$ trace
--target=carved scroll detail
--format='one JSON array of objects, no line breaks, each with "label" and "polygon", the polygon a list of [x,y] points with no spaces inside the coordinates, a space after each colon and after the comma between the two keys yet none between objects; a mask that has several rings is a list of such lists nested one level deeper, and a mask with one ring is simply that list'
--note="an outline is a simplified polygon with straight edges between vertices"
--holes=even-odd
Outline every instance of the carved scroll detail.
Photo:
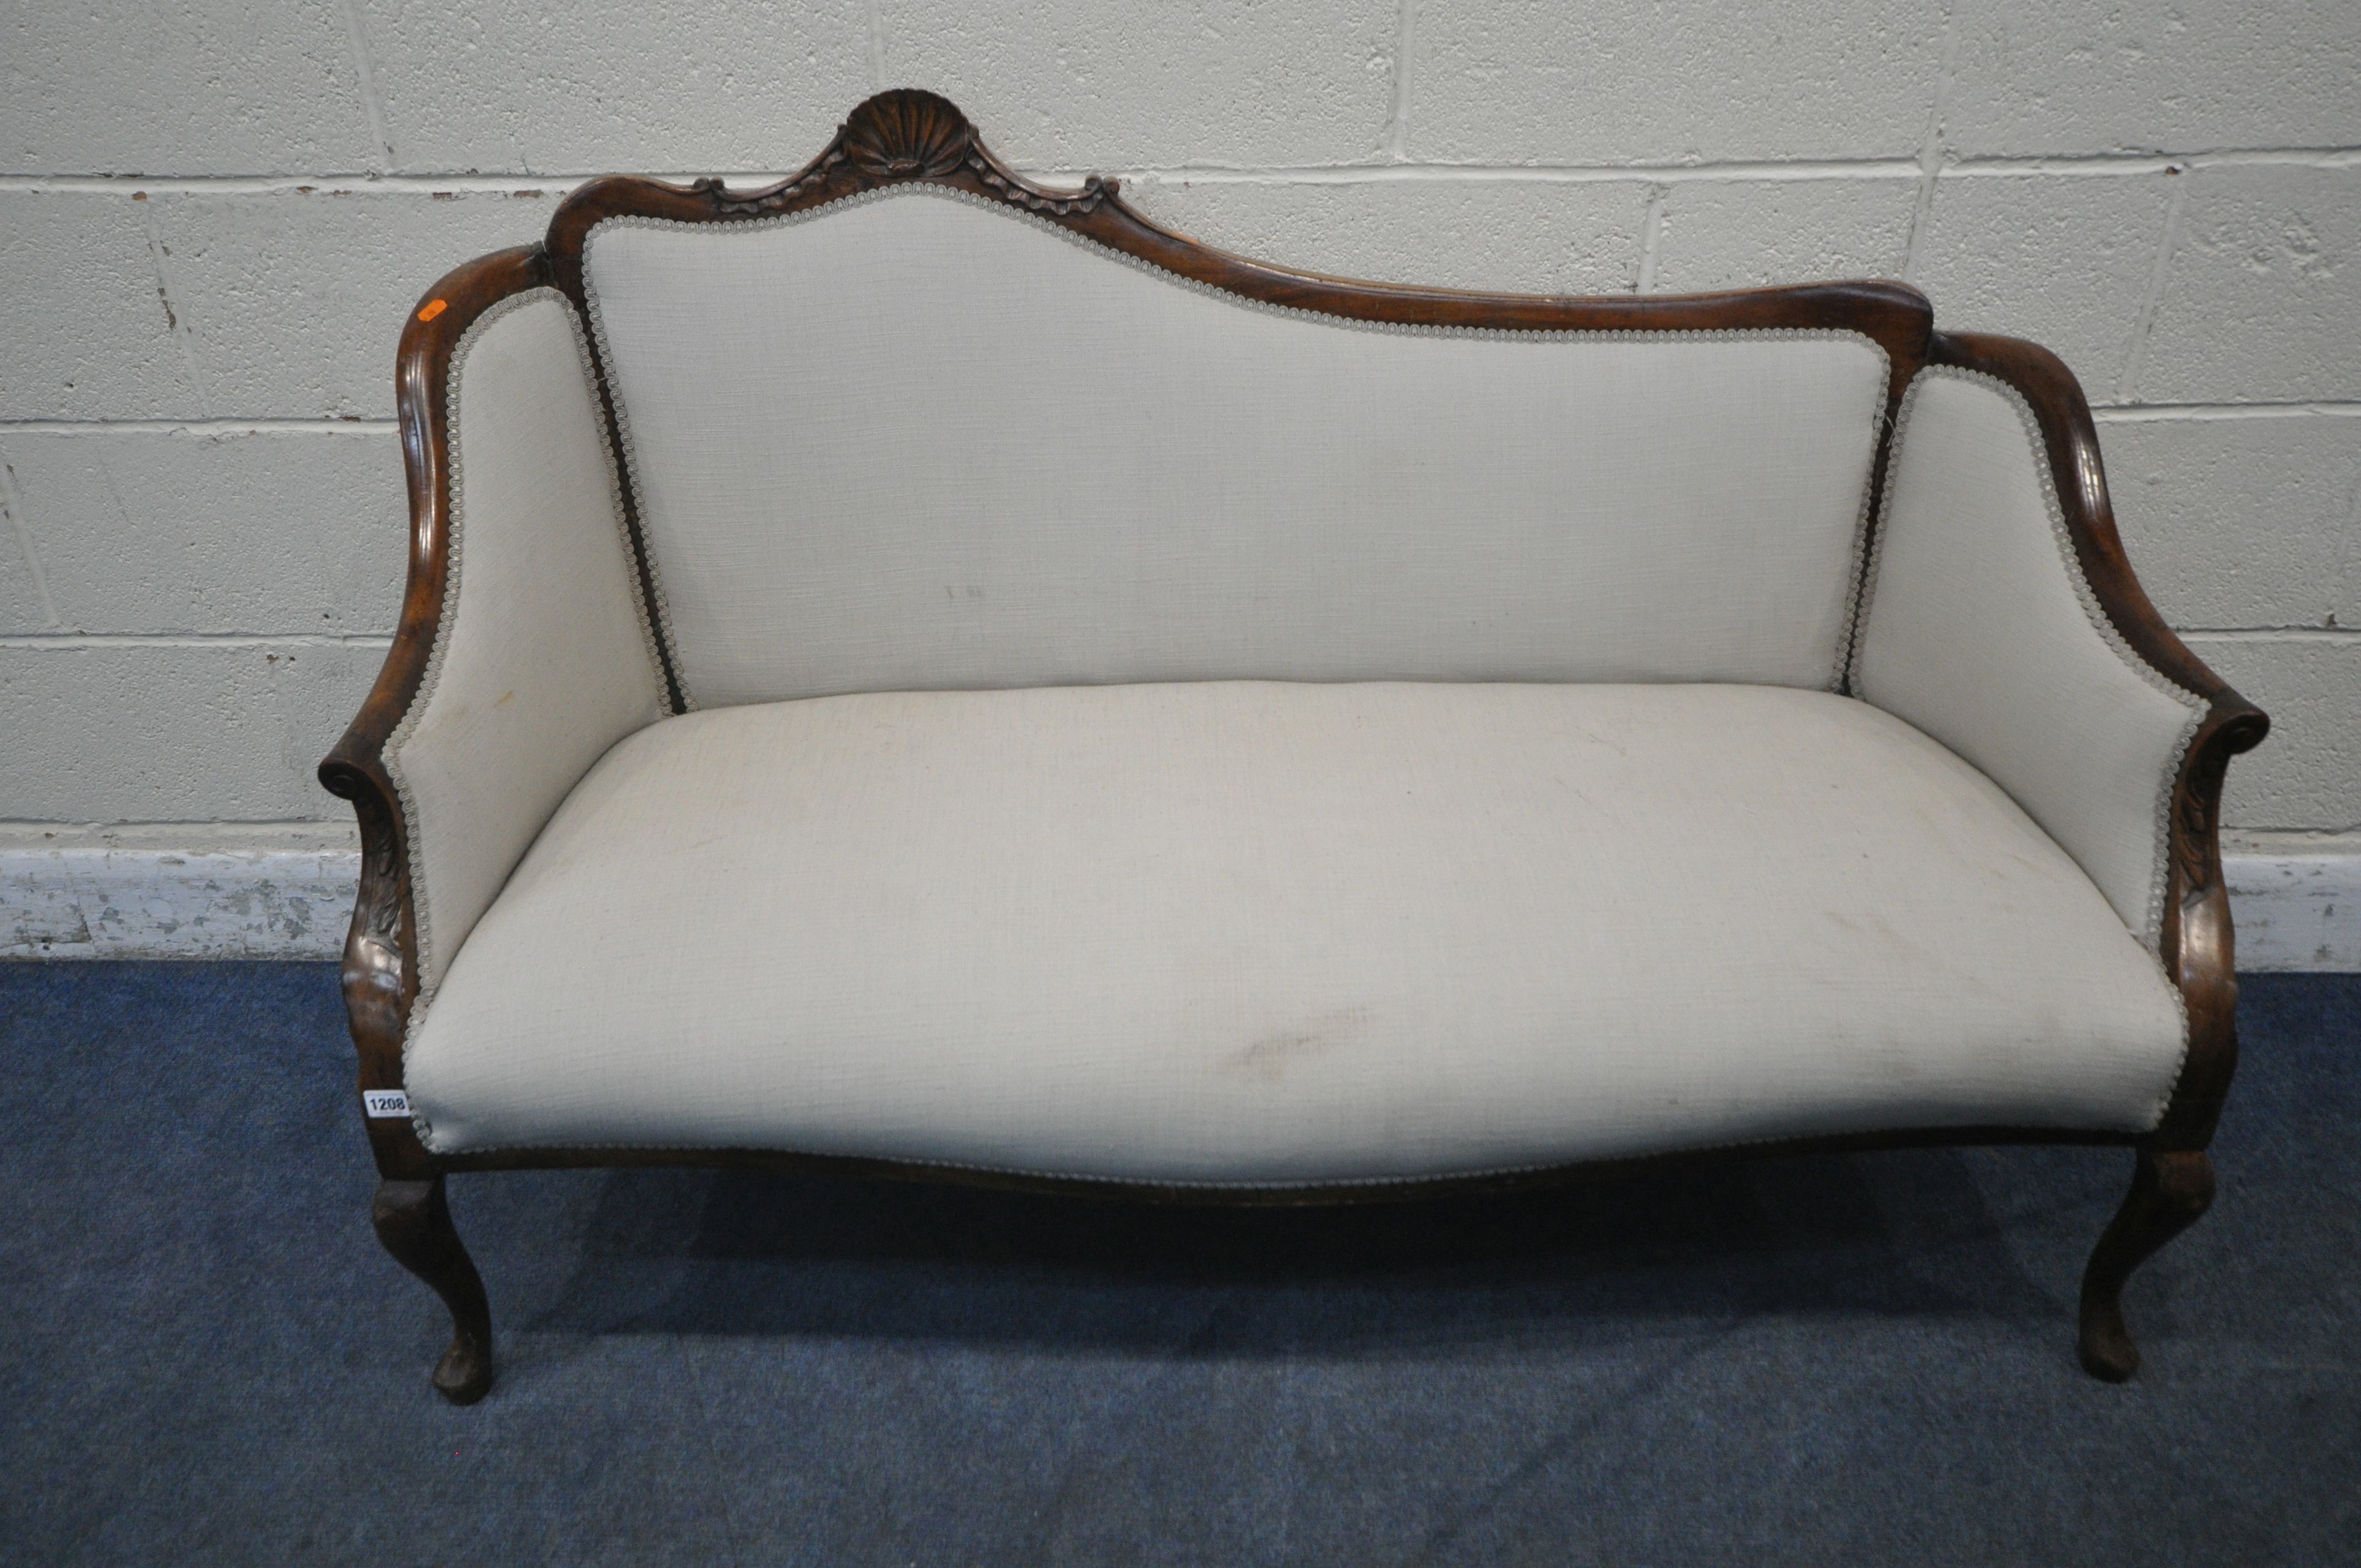
[{"label": "carved scroll detail", "polygon": [[1060,214],[1092,212],[1105,198],[1117,192],[1119,182],[1114,179],[1093,175],[1086,178],[1082,192],[1071,196],[1056,196],[1035,191],[1014,177],[1005,174],[980,154],[972,155],[967,162],[983,184],[1005,200],[1033,211]]},{"label": "carved scroll detail", "polygon": [[878,93],[857,106],[843,126],[839,144],[856,169],[876,179],[939,178],[967,163],[974,140],[973,128],[958,108],[936,94],[909,88]]},{"label": "carved scroll detail", "polygon": [[1120,189],[1118,181],[1090,175],[1080,192],[1064,193],[1038,190],[1001,166],[984,148],[968,119],[950,101],[918,89],[899,89],[877,94],[855,108],[829,148],[804,171],[776,187],[733,196],[718,176],[697,179],[691,186],[716,215],[762,217],[790,211],[807,202],[912,181],[972,181],[972,188],[1033,212],[1057,215],[1091,213]]},{"label": "carved scroll detail", "polygon": [[2207,848],[2214,841],[2214,803],[2218,796],[2220,763],[2214,764],[2212,792],[2202,785],[2179,792],[2172,845],[2182,882],[2181,897],[2200,896],[2211,890],[2212,875]]},{"label": "carved scroll detail", "polygon": [[719,177],[701,177],[691,183],[692,192],[706,198],[718,214],[756,217],[769,215],[789,208],[798,197],[827,181],[846,159],[841,148],[831,148],[800,176],[784,184],[744,196],[732,196]]}]

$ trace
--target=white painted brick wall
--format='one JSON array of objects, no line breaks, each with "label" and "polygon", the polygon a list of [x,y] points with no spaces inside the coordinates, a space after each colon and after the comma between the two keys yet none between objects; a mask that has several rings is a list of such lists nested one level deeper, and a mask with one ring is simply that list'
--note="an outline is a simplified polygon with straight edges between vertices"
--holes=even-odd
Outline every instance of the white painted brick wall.
[{"label": "white painted brick wall", "polygon": [[2148,345],[2135,389],[2142,400],[2164,402],[2350,400],[2361,385],[2361,159],[2341,168],[2251,166],[2201,170],[2186,177],[2184,211],[2178,214]]},{"label": "white painted brick wall", "polygon": [[1399,15],[1396,0],[1293,0],[1285,5],[1233,0],[1175,4],[1137,0],[880,0],[876,61],[884,84],[923,84],[948,94],[980,126],[997,152],[1022,166],[1077,170],[1186,167],[1246,168],[1319,166],[1369,159],[1381,146],[1390,114]]},{"label": "white painted brick wall", "polygon": [[1958,73],[1946,116],[1946,140],[1963,155],[2082,155],[2101,152],[2345,147],[2361,123],[2361,32],[2351,0],[2119,0],[2106,4],[2060,4],[2056,0],[2004,0],[1960,7]]},{"label": "white painted brick wall", "polygon": [[2236,827],[2253,829],[2350,831],[2361,823],[2361,725],[2356,725],[2356,694],[2361,694],[2361,647],[2350,636],[2315,630],[2308,633],[2190,633],[2186,639],[2200,657],[2243,692],[2256,694],[2273,717],[2273,740],[2233,763],[2224,795],[2224,818]]},{"label": "white painted brick wall", "polygon": [[1915,177],[1873,179],[1710,179],[1664,185],[1650,286],[1663,291],[1704,291],[1818,278],[1898,277],[1907,269],[1918,181]]},{"label": "white painted brick wall", "polygon": [[0,796],[10,820],[91,823],[331,820],[339,803],[323,795],[313,771],[357,711],[383,657],[387,639],[351,641],[289,637],[213,639],[142,636],[0,641],[0,702],[13,742],[0,750]]},{"label": "white painted brick wall", "polygon": [[2355,509],[2361,504],[2361,406],[2345,414],[2108,422],[2102,429],[2102,445],[2125,543],[2145,587],[2167,618],[2184,629],[2312,628],[2361,625],[2361,581],[2354,578]]},{"label": "white painted brick wall", "polygon": [[12,478],[16,517],[42,566],[47,604],[0,595],[0,636],[52,632],[346,635],[390,632],[397,621],[406,563],[407,510],[400,444],[390,431],[333,423],[308,428],[196,430],[114,425],[85,433],[0,428],[0,456]]},{"label": "white painted brick wall", "polygon": [[11,287],[0,306],[0,419],[149,420],[391,417],[393,353],[407,310],[443,272],[473,256],[540,238],[555,202],[548,190],[437,192],[342,183],[219,193],[199,181],[167,189],[149,182],[120,195],[0,189],[0,263],[10,266]]},{"label": "white painted brick wall", "polygon": [[143,192],[97,194],[38,188],[0,190],[0,420],[51,419],[97,422],[167,409],[186,414],[200,410],[202,400],[162,286],[161,259]]},{"label": "white painted brick wall", "polygon": [[1414,6],[1404,148],[1409,156],[1447,163],[1686,163],[1912,157],[1922,142],[1940,76],[1945,30],[1940,8],[1913,0],[1630,0],[1578,5],[1557,0],[1463,0]]},{"label": "white painted brick wall", "polygon": [[797,165],[827,141],[848,106],[872,91],[865,0],[789,3],[779,0],[645,0],[625,3],[550,5],[547,0],[345,0],[362,17],[387,146],[375,167],[406,170],[596,174],[620,170],[746,170]]},{"label": "white painted brick wall", "polygon": [[261,170],[354,170],[372,167],[369,120],[354,51],[339,4],[60,4],[20,0],[0,10],[0,153],[10,171],[170,175],[247,173]]},{"label": "white painted brick wall", "polygon": [[2139,334],[2143,308],[2172,199],[2174,177],[2163,173],[2081,176],[1982,172],[1937,181],[1911,279],[1933,298],[1940,328],[2000,333],[2038,341],[2066,359],[2093,401],[2115,400]]},{"label": "white painted brick wall", "polygon": [[368,685],[397,609],[404,523],[389,370],[403,309],[444,269],[488,249],[533,239],[574,181],[609,169],[755,176],[800,164],[859,97],[883,84],[926,84],[960,101],[1012,162],[1052,175],[1118,171],[1148,214],[1217,244],[1334,273],[1514,290],[1679,291],[1844,274],[1902,275],[1929,291],[1943,325],[2036,336],[2073,364],[2099,410],[2126,540],[2165,613],[2279,721],[2268,748],[2234,769],[2229,817],[2241,828],[2326,833],[2361,828],[2361,6],[2353,0],[163,0],[0,7],[0,825],[343,823],[310,773]]}]

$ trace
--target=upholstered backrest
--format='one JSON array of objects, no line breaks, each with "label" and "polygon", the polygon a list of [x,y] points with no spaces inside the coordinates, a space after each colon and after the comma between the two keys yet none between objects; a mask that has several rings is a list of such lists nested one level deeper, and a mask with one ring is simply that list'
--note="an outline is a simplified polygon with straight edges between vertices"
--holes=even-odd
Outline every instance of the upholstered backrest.
[{"label": "upholstered backrest", "polygon": [[1253,302],[1171,275],[1008,208],[917,183],[779,218],[692,225],[627,216],[598,224],[584,248],[584,283],[615,399],[663,619],[688,700],[702,707],[863,690],[1231,678],[1746,682],[1825,687],[1838,676],[1888,369],[1882,349],[1850,331],[1545,334],[1369,325]]}]

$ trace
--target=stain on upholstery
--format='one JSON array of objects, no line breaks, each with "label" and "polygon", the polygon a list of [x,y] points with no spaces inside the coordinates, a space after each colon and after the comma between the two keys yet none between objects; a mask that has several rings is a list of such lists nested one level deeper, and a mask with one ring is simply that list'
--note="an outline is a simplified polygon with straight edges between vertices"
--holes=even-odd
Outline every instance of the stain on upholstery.
[{"label": "stain on upholstery", "polygon": [[1270,1032],[1223,1058],[1220,1065],[1224,1072],[1246,1075],[1271,1084],[1281,1080],[1289,1065],[1351,1044],[1366,1029],[1372,1009],[1358,1006],[1336,1010],[1312,1018],[1299,1027]]}]

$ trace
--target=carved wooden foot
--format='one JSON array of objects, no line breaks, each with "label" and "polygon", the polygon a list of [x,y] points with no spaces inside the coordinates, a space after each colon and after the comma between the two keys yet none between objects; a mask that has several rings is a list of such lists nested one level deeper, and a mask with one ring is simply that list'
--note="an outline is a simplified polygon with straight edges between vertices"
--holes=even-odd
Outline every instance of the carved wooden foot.
[{"label": "carved wooden foot", "polygon": [[480,1277],[458,1238],[447,1207],[443,1176],[425,1180],[383,1180],[377,1190],[371,1214],[379,1240],[398,1262],[434,1288],[452,1312],[456,1333],[432,1376],[434,1387],[454,1405],[469,1405],[482,1398],[492,1384],[493,1371],[489,1307]]},{"label": "carved wooden foot", "polygon": [[2121,1288],[2136,1268],[2207,1211],[2214,1192],[2214,1173],[2205,1151],[2139,1150],[2131,1188],[2120,1210],[2097,1244],[2085,1272],[2081,1299],[2080,1354],[2082,1365],[2092,1376],[2114,1383],[2129,1379],[2139,1366],[2140,1354],[2124,1324],[2120,1300]]}]

